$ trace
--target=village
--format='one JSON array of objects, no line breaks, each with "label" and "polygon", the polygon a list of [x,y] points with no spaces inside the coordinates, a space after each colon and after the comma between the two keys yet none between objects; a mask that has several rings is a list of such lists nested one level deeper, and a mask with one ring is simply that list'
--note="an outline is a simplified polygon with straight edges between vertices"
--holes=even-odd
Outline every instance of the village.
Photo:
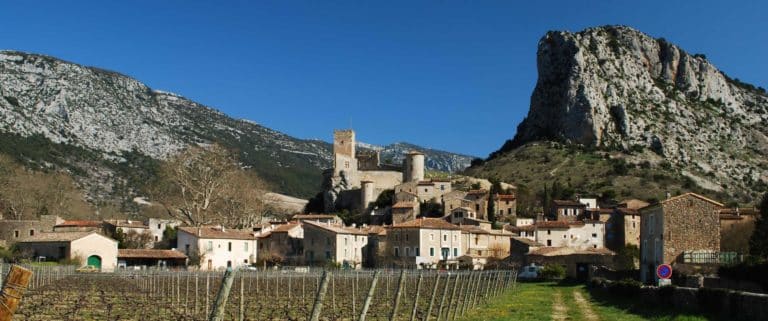
[{"label": "village", "polygon": [[[648,284],[659,284],[656,267],[669,262],[677,269],[696,271],[722,263],[734,263],[742,258],[749,235],[744,233],[754,227],[756,212],[754,208],[728,208],[718,201],[693,193],[671,196],[654,203],[630,198],[607,208],[594,197],[579,196],[574,199],[554,199],[537,217],[517,217],[515,186],[498,182],[500,188],[485,180],[474,180],[472,186],[460,188],[453,179],[425,179],[424,154],[410,151],[401,167],[380,164],[376,154],[356,153],[354,130],[334,131],[334,167],[326,172],[327,187],[325,208],[330,212],[344,208],[355,210],[367,216],[366,223],[345,225],[341,218],[333,213],[298,213],[283,221],[269,221],[247,229],[233,229],[220,226],[182,226],[180,221],[170,219],[124,220],[70,220],[53,215],[42,215],[39,220],[0,220],[0,241],[5,248],[14,248],[20,256],[31,262],[57,262],[75,264],[82,269],[104,272],[150,269],[217,271],[228,269],[267,269],[308,266],[325,268],[362,269],[382,268],[450,270],[520,269],[529,266],[561,266],[569,278],[586,281],[593,277],[622,271],[639,269],[639,279]],[[380,207],[380,198],[389,190],[392,203]]]}]

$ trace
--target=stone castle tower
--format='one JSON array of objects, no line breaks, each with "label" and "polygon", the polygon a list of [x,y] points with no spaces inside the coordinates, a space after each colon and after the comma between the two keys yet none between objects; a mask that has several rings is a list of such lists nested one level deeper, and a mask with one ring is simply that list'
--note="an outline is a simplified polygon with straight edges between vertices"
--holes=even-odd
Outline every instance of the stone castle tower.
[{"label": "stone castle tower", "polygon": [[334,161],[333,165],[334,171],[334,176],[340,176],[340,172],[344,171],[349,175],[357,172],[357,164],[355,142],[355,132],[350,129],[348,130],[334,130],[334,142],[333,147]]},{"label": "stone castle tower", "polygon": [[404,182],[416,182],[423,181],[425,176],[425,154],[415,151],[410,151],[406,156],[404,163]]}]

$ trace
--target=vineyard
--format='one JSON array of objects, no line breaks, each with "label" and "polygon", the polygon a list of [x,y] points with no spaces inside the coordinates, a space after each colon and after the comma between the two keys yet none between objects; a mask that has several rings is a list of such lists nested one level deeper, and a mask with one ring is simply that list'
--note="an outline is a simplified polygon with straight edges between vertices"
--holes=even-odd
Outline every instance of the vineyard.
[{"label": "vineyard", "polygon": [[[223,320],[310,320],[314,313],[321,320],[452,320],[468,313],[477,306],[513,287],[515,278],[514,271],[473,271],[390,270],[332,271],[314,270],[307,272],[269,271],[237,271],[233,275],[225,311]],[[70,268],[56,267],[29,267],[35,272],[14,319],[19,321],[82,320],[208,320],[218,293],[222,287],[223,272],[155,271],[139,271],[108,273],[79,273]]]}]

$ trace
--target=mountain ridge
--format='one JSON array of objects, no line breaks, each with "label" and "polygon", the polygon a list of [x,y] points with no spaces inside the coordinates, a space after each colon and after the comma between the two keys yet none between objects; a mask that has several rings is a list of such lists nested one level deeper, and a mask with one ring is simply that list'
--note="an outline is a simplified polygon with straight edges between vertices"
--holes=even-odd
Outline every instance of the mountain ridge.
[{"label": "mountain ridge", "polygon": [[270,183],[275,191],[293,196],[310,197],[320,186],[322,169],[330,167],[332,146],[326,141],[295,138],[246,119],[235,119],[218,110],[198,103],[172,92],[153,89],[133,78],[111,70],[68,62],[54,57],[12,50],[0,52],[0,109],[3,113],[0,123],[0,134],[5,137],[0,149],[22,162],[40,168],[58,168],[71,172],[94,200],[109,198],[132,199],[141,189],[141,183],[151,178],[159,162],[189,145],[216,143],[237,151],[243,164],[254,169]]}]

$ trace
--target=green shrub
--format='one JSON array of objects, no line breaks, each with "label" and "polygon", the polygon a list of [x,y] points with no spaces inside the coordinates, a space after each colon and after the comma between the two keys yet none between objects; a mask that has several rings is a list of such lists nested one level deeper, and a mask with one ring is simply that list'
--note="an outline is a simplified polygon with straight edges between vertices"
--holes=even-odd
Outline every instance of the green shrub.
[{"label": "green shrub", "polygon": [[542,279],[551,280],[559,280],[565,278],[566,273],[564,266],[553,264],[545,265],[542,269],[540,274]]},{"label": "green shrub", "polygon": [[641,288],[643,284],[638,281],[631,279],[624,279],[610,284],[609,288],[610,292],[617,295],[626,296],[633,296],[639,294]]}]

